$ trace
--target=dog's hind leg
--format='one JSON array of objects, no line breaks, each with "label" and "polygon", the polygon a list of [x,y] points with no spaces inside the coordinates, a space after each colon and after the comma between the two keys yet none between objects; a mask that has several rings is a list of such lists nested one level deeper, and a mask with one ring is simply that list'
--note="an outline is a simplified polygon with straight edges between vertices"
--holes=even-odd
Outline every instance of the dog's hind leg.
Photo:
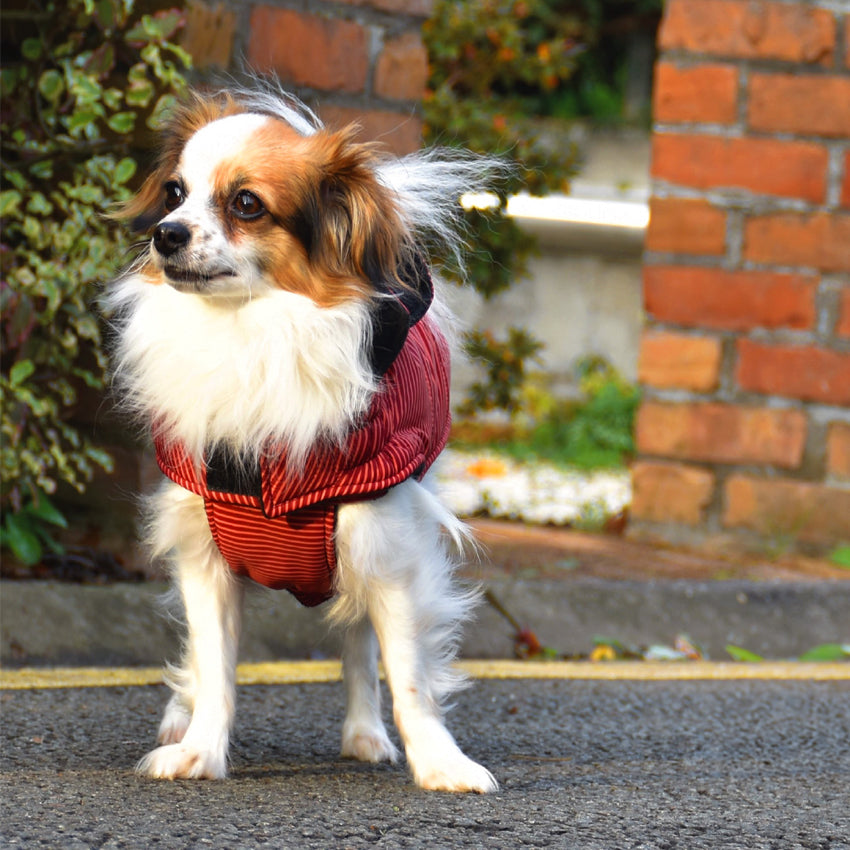
[{"label": "dog's hind leg", "polygon": [[160,741],[164,744],[147,755],[137,767],[142,774],[157,778],[223,778],[227,772],[227,753],[235,709],[235,677],[244,583],[233,575],[212,540],[201,500],[191,494],[166,488],[158,502],[163,511],[156,516],[154,535],[167,538],[169,527],[175,531],[173,571],[184,604],[187,632],[183,663],[170,678],[174,692],[160,727]]},{"label": "dog's hind leg", "polygon": [[397,761],[398,751],[389,738],[381,716],[381,701],[377,662],[378,650],[377,640],[371,623],[367,617],[362,617],[346,629],[343,647],[343,673],[346,695],[346,714],[342,732],[341,756],[369,762]]},{"label": "dog's hind leg", "polygon": [[445,551],[439,528],[447,514],[416,482],[406,482],[376,501],[341,507],[337,525],[337,539],[340,599],[330,616],[351,621],[358,614],[367,613],[377,636],[393,701],[393,713],[415,781],[421,787],[432,790],[488,792],[497,790],[497,783],[488,770],[464,755],[442,721],[441,700],[459,683],[450,663],[455,656],[458,626],[467,613],[471,598],[453,588],[451,580],[453,565]]}]

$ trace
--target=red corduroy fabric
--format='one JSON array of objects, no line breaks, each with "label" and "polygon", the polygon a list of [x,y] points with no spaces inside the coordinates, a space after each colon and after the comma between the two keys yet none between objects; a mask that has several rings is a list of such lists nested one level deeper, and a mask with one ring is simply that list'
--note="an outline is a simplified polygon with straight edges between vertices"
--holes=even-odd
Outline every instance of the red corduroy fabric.
[{"label": "red corduroy fabric", "polygon": [[157,460],[162,471],[176,483],[203,497],[213,539],[233,571],[268,587],[290,590],[304,605],[316,605],[332,596],[336,561],[333,537],[337,505],[341,502],[375,498],[411,476],[422,477],[445,446],[450,428],[449,383],[449,351],[442,335],[426,317],[411,328],[402,350],[385,375],[362,425],[351,432],[343,446],[318,445],[309,455],[301,471],[288,470],[285,448],[269,447],[260,463],[261,495],[210,490],[205,468],[198,469],[181,445],[161,434],[155,435]]}]

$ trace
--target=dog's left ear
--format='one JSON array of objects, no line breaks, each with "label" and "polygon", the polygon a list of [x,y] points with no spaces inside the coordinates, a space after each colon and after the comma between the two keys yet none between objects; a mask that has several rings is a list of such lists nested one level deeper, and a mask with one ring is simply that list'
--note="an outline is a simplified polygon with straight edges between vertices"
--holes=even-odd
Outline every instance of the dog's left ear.
[{"label": "dog's left ear", "polygon": [[374,168],[377,157],[375,146],[354,141],[358,128],[351,127],[335,133],[321,132],[314,136],[315,171],[292,223],[293,230],[304,246],[311,264],[321,273],[335,277],[364,279],[376,287],[398,264],[403,239],[402,226],[391,192],[376,177]]},{"label": "dog's left ear", "polygon": [[376,176],[376,146],[356,142],[354,138],[359,129],[355,126],[339,132],[316,134],[314,151],[319,158],[318,178],[308,190],[293,223],[293,230],[304,246],[311,263],[321,275],[366,282],[374,298],[372,309],[372,336],[369,357],[373,372],[380,377],[389,369],[403,347],[410,327],[423,317],[433,298],[433,287],[427,262],[412,244],[391,192]]}]

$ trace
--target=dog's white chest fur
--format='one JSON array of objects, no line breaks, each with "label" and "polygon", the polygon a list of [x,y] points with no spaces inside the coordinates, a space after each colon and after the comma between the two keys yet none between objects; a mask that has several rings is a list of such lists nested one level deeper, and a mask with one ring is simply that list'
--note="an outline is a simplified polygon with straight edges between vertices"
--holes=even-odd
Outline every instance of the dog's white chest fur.
[{"label": "dog's white chest fur", "polygon": [[153,286],[137,275],[118,282],[110,300],[124,315],[117,357],[117,377],[128,393],[131,406],[167,427],[196,458],[205,447],[220,440],[240,449],[257,451],[270,440],[286,441],[295,457],[307,451],[319,436],[341,437],[368,405],[375,382],[363,355],[364,335],[368,326],[367,306],[360,301],[331,308],[319,308],[304,296],[282,291],[268,293],[239,306],[176,291],[167,285]]}]

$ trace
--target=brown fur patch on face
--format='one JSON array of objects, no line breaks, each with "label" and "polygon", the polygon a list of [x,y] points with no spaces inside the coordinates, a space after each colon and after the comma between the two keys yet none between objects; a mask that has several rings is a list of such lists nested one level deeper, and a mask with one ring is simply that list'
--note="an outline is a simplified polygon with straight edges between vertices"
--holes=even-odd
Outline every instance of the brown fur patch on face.
[{"label": "brown fur patch on face", "polygon": [[[213,177],[215,200],[230,238],[237,242],[249,239],[256,248],[258,265],[280,288],[306,295],[326,307],[357,295],[364,298],[397,269],[404,234],[391,195],[374,175],[375,153],[372,147],[353,142],[354,128],[335,133],[322,130],[311,136],[302,136],[280,120],[272,119],[252,137],[250,150],[238,159],[222,163]],[[268,214],[244,221],[230,211],[234,199],[244,189],[259,197]]]},{"label": "brown fur patch on face", "polygon": [[181,152],[188,140],[202,127],[220,118],[244,112],[236,101],[227,93],[212,95],[193,92],[188,100],[180,106],[170,118],[163,131],[161,146],[154,171],[145,181],[137,194],[113,214],[114,219],[130,222],[130,227],[137,232],[147,232],[166,215],[164,185],[169,180],[174,179]]}]

